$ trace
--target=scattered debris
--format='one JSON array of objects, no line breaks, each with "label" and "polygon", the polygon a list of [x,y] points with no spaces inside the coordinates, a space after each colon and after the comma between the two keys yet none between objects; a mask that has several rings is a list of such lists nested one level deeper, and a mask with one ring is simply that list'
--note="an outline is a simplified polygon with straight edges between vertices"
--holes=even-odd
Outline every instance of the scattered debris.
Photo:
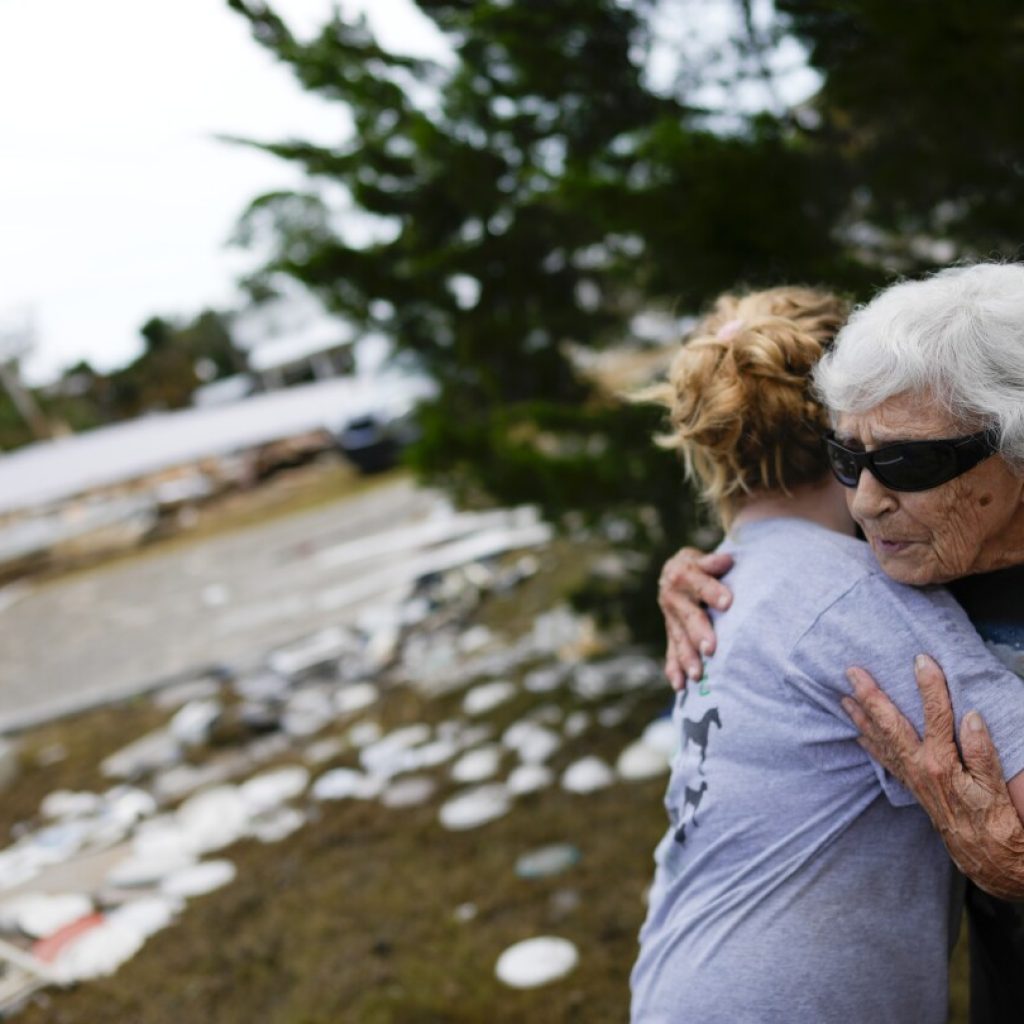
[{"label": "scattered debris", "polygon": [[554,780],[554,772],[544,764],[520,764],[513,769],[506,781],[506,785],[510,793],[517,796],[538,791],[551,785]]},{"label": "scattered debris", "polygon": [[567,843],[557,843],[538,848],[520,856],[515,865],[516,874],[520,877],[526,879],[544,878],[564,872],[578,863],[581,856],[580,850],[574,845]]},{"label": "scattered debris", "polygon": [[574,944],[564,938],[541,936],[520,942],[506,949],[496,961],[495,973],[499,980],[510,987],[523,989],[536,987],[555,981],[571,972],[578,962],[578,953]]},{"label": "scattered debris", "polygon": [[381,801],[384,806],[395,808],[401,808],[423,804],[433,796],[436,790],[436,784],[430,776],[410,776],[403,779],[393,782],[384,789],[381,796]]},{"label": "scattered debris", "polygon": [[229,884],[236,876],[236,869],[233,863],[227,860],[211,860],[182,868],[166,876],[159,887],[164,896],[184,898],[206,894]]},{"label": "scattered debris", "polygon": [[614,775],[610,767],[600,758],[593,756],[587,756],[571,764],[562,775],[561,782],[562,787],[571,792],[582,794],[588,794],[611,785],[614,780]]},{"label": "scattered debris", "polygon": [[314,782],[311,790],[313,797],[319,800],[361,799],[366,800],[373,799],[378,796],[383,788],[382,779],[348,768],[337,768],[326,773]]},{"label": "scattered debris", "polygon": [[462,704],[464,713],[471,716],[476,716],[489,712],[515,695],[517,687],[510,681],[495,681],[476,686],[467,693]]},{"label": "scattered debris", "polygon": [[[617,781],[649,779],[667,770],[676,741],[669,719],[655,721],[619,754],[614,772],[603,759],[588,755],[564,767],[564,742],[625,722],[645,687],[665,689],[660,664],[633,652],[596,660],[593,623],[562,605],[540,615],[520,639],[507,640],[485,627],[466,624],[484,593],[508,591],[541,567],[532,554],[500,562],[489,555],[514,543],[539,543],[549,532],[528,515],[519,522],[496,521],[490,532],[446,542],[419,558],[415,582],[396,589],[394,599],[366,606],[356,625],[326,629],[269,653],[261,664],[236,675],[224,670],[167,687],[152,697],[170,720],[104,759],[100,771],[118,783],[104,792],[54,790],[40,803],[39,821],[0,854],[0,931],[12,936],[9,976],[0,974],[0,1012],[39,985],[83,980],[113,972],[153,934],[173,923],[189,900],[231,883],[237,872],[231,859],[202,860],[243,839],[279,843],[325,813],[317,802],[357,800],[403,810],[437,801],[437,821],[448,831],[472,830],[510,813],[516,800],[555,784],[577,794],[591,794]],[[569,973],[579,960],[575,946],[563,939],[545,936],[519,943],[503,952],[494,969],[504,983],[521,989],[545,984]],[[398,717],[402,724],[386,732],[376,717],[359,717],[373,707],[385,722],[389,688],[406,683],[428,699],[452,694],[450,717],[434,725]],[[522,854],[514,871],[522,879],[542,879],[567,871],[580,861],[580,850],[570,843],[554,843]],[[582,898],[576,889],[560,889],[548,897],[549,925],[576,911]],[[200,599],[211,608],[231,600],[225,586],[208,584]],[[34,755],[37,764],[58,764],[68,753],[57,744]],[[464,924],[479,916],[476,903],[462,903],[453,915]],[[331,559],[360,558],[358,544],[334,549]],[[446,778],[468,787],[438,800]],[[311,780],[310,766],[341,762]]]},{"label": "scattered debris", "polygon": [[451,769],[451,776],[454,781],[462,783],[482,782],[497,775],[500,768],[503,752],[502,748],[496,744],[492,744],[469,751],[461,756],[453,765]]},{"label": "scattered debris", "polygon": [[505,815],[511,808],[510,795],[505,785],[493,783],[466,790],[450,799],[440,808],[439,819],[442,825],[449,830],[458,831],[475,828]]}]

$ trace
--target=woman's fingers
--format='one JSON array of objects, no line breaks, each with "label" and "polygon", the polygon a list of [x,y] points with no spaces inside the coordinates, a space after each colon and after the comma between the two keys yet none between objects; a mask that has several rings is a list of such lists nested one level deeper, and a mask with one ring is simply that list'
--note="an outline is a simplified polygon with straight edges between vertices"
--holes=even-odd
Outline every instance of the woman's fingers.
[{"label": "woman's fingers", "polygon": [[687,681],[687,674],[680,662],[673,642],[670,637],[667,645],[664,668],[665,675],[668,679],[673,690],[678,692],[684,689]]},{"label": "woman's fingers", "polygon": [[694,548],[687,547],[682,549],[666,562],[660,575],[660,586],[669,589],[696,603],[703,603],[719,609],[726,609],[732,601],[731,591],[717,578],[728,572],[733,564],[733,557],[724,553],[714,553],[706,554]]},{"label": "woman's fingers", "polygon": [[973,781],[990,793],[1002,792],[1005,786],[1000,758],[981,715],[976,711],[970,711],[963,719],[960,734],[960,743],[963,762]]},{"label": "woman's fingers", "polygon": [[944,674],[938,664],[928,655],[921,654],[915,660],[915,675],[923,706],[925,739],[934,741],[939,748],[950,747],[955,753],[955,723],[953,710]]},{"label": "woman's fingers", "polygon": [[697,681],[703,674],[703,657],[712,654],[715,648],[714,632],[704,604],[725,608],[731,603],[731,592],[714,577],[728,572],[734,562],[730,556],[721,554],[705,554],[694,548],[684,548],[665,563],[659,578],[658,601],[666,621],[667,646],[665,671],[674,689],[678,690],[684,687],[687,679]]},{"label": "woman's fingers", "polygon": [[914,728],[877,685],[869,673],[855,666],[846,673],[853,687],[854,696],[843,700],[843,706],[862,735],[871,746],[872,755],[891,773],[901,779],[907,779],[911,772],[912,764],[922,745],[921,741]]},{"label": "woman's fingers", "polygon": [[701,608],[667,590],[662,590],[659,594],[659,604],[665,617],[666,631],[668,638],[668,657],[672,659],[684,676],[692,680],[699,679],[702,673],[702,661],[698,650],[690,638],[687,623],[688,617],[705,615]]}]

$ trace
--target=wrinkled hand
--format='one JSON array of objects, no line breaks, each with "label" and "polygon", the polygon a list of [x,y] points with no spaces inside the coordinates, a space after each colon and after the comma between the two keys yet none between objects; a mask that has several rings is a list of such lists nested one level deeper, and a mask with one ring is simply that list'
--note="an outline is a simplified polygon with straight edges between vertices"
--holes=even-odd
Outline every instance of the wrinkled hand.
[{"label": "wrinkled hand", "polygon": [[703,675],[702,657],[713,653],[715,645],[714,631],[704,605],[725,609],[731,601],[731,591],[716,579],[725,574],[733,564],[731,556],[723,554],[706,554],[694,548],[683,548],[665,563],[659,578],[658,602],[666,621],[667,644],[665,673],[674,689],[681,690],[688,679],[696,681]]},{"label": "wrinkled hand", "polygon": [[962,759],[955,742],[955,722],[945,678],[939,666],[929,657],[920,655],[915,664],[917,683],[923,701],[925,732],[923,740],[865,670],[854,667],[848,673],[856,699],[844,698],[843,705],[861,734],[859,743],[914,794],[937,828],[950,855],[960,869],[980,887],[999,899],[1024,900],[1024,827],[1007,791],[998,755],[981,716],[973,710],[963,717],[960,736]]}]

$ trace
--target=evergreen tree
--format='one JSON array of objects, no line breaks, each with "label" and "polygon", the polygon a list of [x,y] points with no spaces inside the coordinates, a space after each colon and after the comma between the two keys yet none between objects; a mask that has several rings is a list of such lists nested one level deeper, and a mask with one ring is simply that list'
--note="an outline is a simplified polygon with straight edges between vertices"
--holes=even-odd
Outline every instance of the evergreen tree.
[{"label": "evergreen tree", "polygon": [[[781,0],[775,22],[759,27],[750,0],[734,0],[739,28],[731,58],[736,78],[761,75],[770,94],[772,55],[788,34],[803,40],[823,80],[819,94],[797,111],[769,102],[765,111],[720,124],[693,100],[709,68],[728,71],[729,61],[713,55],[680,69],[675,90],[654,91],[646,77],[656,0],[415,0],[450,42],[453,60],[446,66],[386,51],[363,22],[335,14],[314,38],[300,41],[264,0],[227,0],[248,22],[256,39],[293,70],[301,84],[347,110],[355,129],[331,147],[301,141],[249,142],[305,169],[308,188],[256,198],[240,222],[239,239],[273,254],[249,286],[265,293],[282,273],[306,284],[332,309],[363,328],[383,331],[420,360],[441,386],[439,397],[420,411],[425,434],[411,457],[422,476],[461,495],[484,494],[500,502],[537,500],[551,517],[574,510],[595,521],[605,515],[630,518],[655,566],[697,520],[676,462],[649,443],[658,415],[612,401],[579,376],[567,355],[567,343],[596,348],[628,339],[635,314],[648,309],[696,311],[724,288],[785,283],[822,284],[863,297],[897,271],[929,269],[964,251],[1011,252],[1024,215],[1013,201],[1022,166],[1019,123],[1009,102],[1022,88],[1020,17],[1010,0],[887,3],[882,0]],[[679,16],[700,17],[706,4],[687,4]],[[339,194],[358,215],[346,218],[333,201]],[[650,612],[650,571],[640,598]],[[377,229],[369,239],[354,228],[369,222]]]}]

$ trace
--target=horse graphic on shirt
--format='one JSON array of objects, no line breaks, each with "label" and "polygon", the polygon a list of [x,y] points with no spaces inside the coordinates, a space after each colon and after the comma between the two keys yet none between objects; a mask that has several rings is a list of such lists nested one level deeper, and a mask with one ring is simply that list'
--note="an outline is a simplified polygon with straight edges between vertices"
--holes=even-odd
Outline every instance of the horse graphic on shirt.
[{"label": "horse graphic on shirt", "polygon": [[675,832],[674,837],[675,841],[681,844],[685,842],[687,825],[691,824],[695,826],[699,825],[696,816],[697,810],[708,787],[707,781],[702,781],[701,785],[697,790],[686,786],[684,794],[684,801],[681,816],[681,822]]},{"label": "horse graphic on shirt", "polygon": [[710,727],[713,724],[721,728],[721,722],[718,707],[708,709],[699,721],[683,719],[683,739],[682,748],[685,752],[691,739],[700,750],[700,761],[697,770],[703,775],[703,765],[706,758]]}]

